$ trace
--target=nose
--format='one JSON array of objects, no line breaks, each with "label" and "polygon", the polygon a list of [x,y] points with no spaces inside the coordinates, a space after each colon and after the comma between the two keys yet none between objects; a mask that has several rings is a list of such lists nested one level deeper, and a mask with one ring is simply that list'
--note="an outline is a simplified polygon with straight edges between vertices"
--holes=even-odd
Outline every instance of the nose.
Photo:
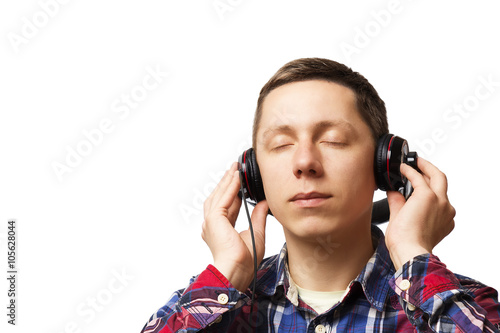
[{"label": "nose", "polygon": [[300,146],[295,152],[293,162],[294,175],[298,178],[303,177],[318,177],[322,176],[324,171],[322,166],[320,153],[316,147],[312,144]]}]

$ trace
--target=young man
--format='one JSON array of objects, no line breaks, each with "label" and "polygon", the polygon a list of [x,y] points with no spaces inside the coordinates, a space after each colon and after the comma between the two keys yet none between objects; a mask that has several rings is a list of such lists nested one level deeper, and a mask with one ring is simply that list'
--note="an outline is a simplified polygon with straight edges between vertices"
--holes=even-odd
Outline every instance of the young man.
[{"label": "young man", "polygon": [[[419,172],[407,165],[401,165],[400,171],[413,184],[414,192],[407,202],[399,192],[387,192],[391,215],[385,235],[371,224],[373,194],[377,187],[374,174],[374,156],[377,139],[388,132],[384,103],[366,79],[343,65],[326,59],[311,58],[292,61],[280,69],[261,90],[254,122],[253,143],[267,199],[258,203],[252,213],[259,267],[253,304],[250,286],[253,279],[253,252],[249,231],[236,232],[234,226],[241,204],[238,194],[240,183],[236,162],[227,172],[205,203],[202,236],[212,252],[214,261],[184,289],[177,291],[143,328],[143,332],[411,332],[499,332],[500,308],[495,290],[467,277],[453,274],[432,252],[433,248],[453,230],[455,211],[447,199],[447,180],[443,173],[423,158],[418,159]],[[280,254],[263,260],[266,216],[269,208],[283,227],[286,243]]]}]

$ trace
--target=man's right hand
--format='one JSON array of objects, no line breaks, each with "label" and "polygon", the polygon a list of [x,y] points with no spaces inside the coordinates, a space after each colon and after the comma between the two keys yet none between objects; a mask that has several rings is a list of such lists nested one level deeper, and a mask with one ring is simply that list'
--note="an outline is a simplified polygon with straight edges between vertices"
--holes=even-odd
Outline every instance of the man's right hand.
[{"label": "man's right hand", "polygon": [[[214,265],[231,283],[237,289],[242,292],[246,291],[253,278],[253,249],[250,231],[246,230],[238,233],[234,228],[241,204],[241,200],[237,194],[240,186],[239,172],[236,161],[225,174],[217,186],[204,203],[204,221],[202,227],[202,237],[211,250],[214,261]],[[265,228],[268,209],[267,201],[263,200],[255,206],[251,217],[254,233],[258,264],[263,260],[265,247]]]}]

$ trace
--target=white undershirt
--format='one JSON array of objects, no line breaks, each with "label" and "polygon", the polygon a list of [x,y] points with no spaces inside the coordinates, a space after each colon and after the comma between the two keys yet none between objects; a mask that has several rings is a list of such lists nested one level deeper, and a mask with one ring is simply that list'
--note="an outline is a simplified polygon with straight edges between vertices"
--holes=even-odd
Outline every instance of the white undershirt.
[{"label": "white undershirt", "polygon": [[308,305],[314,309],[318,314],[320,314],[330,309],[334,305],[341,301],[346,291],[344,290],[340,291],[326,292],[314,291],[305,289],[295,284],[298,292],[299,297]]}]

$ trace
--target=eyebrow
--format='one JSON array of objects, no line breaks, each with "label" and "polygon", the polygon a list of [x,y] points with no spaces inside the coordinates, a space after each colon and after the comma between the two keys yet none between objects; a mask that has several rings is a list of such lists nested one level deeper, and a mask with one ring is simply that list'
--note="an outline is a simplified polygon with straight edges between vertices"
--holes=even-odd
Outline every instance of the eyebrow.
[{"label": "eyebrow", "polygon": [[[334,127],[339,127],[355,132],[354,128],[349,122],[342,120],[337,120],[333,121],[329,120],[324,120],[314,124],[313,128],[313,132],[321,132]],[[291,133],[294,131],[292,126],[283,124],[285,125],[280,125],[267,129],[263,134],[263,139],[265,139],[269,136],[273,134],[282,134]]]},{"label": "eyebrow", "polygon": [[355,131],[355,128],[349,122],[342,120],[338,120],[334,121],[322,121],[314,125],[314,131],[320,131],[335,127],[340,127],[351,131]]}]

